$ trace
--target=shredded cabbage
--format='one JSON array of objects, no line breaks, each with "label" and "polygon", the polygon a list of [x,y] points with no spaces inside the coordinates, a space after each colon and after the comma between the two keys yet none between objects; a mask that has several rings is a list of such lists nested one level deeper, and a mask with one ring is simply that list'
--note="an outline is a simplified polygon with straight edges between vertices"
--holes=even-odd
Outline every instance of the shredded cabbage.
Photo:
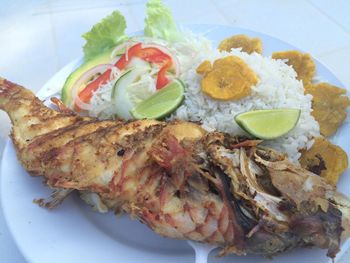
[{"label": "shredded cabbage", "polygon": [[115,67],[113,67],[111,72],[110,81],[100,86],[94,93],[90,101],[91,109],[89,112],[89,116],[96,117],[101,119],[105,119],[114,118],[115,113],[113,105],[111,101],[111,96],[114,85],[117,80],[120,76],[121,74],[119,70]]}]

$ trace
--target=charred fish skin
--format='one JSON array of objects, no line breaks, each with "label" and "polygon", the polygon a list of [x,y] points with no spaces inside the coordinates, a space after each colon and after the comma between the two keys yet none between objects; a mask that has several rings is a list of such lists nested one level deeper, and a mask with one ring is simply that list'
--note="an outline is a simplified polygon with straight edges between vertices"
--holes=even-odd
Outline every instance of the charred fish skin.
[{"label": "charred fish skin", "polygon": [[0,108],[8,113],[13,125],[11,134],[20,162],[30,174],[43,177],[49,187],[62,190],[53,195],[56,200],[46,204],[38,200],[41,205],[51,207],[56,205],[73,190],[93,193],[100,198],[104,208],[117,212],[122,211],[143,222],[160,235],[171,238],[188,239],[217,245],[223,248],[219,255],[252,253],[270,256],[300,246],[317,246],[328,250],[328,256],[334,258],[338,250],[341,237],[347,238],[350,232],[349,221],[350,202],[346,197],[336,192],[335,188],[325,183],[320,177],[293,165],[281,154],[258,146],[260,142],[217,132],[208,133],[196,124],[182,121],[164,122],[145,120],[129,122],[109,120],[102,121],[86,117],[81,117],[69,111],[60,112],[46,107],[32,92],[20,86],[0,78]]},{"label": "charred fish skin", "polygon": [[[122,209],[145,223],[159,234],[169,237],[195,240],[223,246],[235,243],[242,243],[242,239],[237,233],[240,228],[234,224],[230,210],[217,193],[212,193],[207,186],[208,181],[191,161],[191,144],[206,133],[198,126],[190,123],[162,123],[155,121],[124,122],[120,121],[99,121],[70,114],[57,112],[44,106],[30,91],[6,80],[1,80],[0,107],[8,112],[13,124],[12,139],[15,145],[18,157],[24,167],[33,175],[42,175],[47,185],[53,188],[72,189],[97,193],[105,203],[112,204],[112,209]],[[185,149],[179,141],[188,139],[189,149]],[[190,136],[185,135],[189,127],[192,131]]]}]

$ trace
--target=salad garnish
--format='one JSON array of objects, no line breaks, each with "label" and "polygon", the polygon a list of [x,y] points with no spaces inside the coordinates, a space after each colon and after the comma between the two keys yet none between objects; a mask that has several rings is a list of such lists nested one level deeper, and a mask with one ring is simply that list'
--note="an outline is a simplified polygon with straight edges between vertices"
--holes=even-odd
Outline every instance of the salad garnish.
[{"label": "salad garnish", "polygon": [[[120,12],[116,11],[96,25],[88,32],[83,35],[86,41],[84,48],[84,62],[67,79],[62,91],[62,101],[72,109],[82,112],[92,110],[94,102],[103,103],[103,101],[115,103],[112,110],[116,117],[129,119],[134,118],[129,111],[139,103],[174,81],[179,74],[179,64],[175,54],[163,45],[148,40],[154,38],[166,41],[176,41],[180,38],[180,34],[172,17],[170,10],[159,0],[150,0],[147,5],[147,14],[143,39],[139,37],[129,37],[125,34],[126,24],[125,19]],[[103,98],[94,98],[103,92]],[[140,91],[134,91],[137,85]],[[118,80],[123,77],[123,81]]]}]

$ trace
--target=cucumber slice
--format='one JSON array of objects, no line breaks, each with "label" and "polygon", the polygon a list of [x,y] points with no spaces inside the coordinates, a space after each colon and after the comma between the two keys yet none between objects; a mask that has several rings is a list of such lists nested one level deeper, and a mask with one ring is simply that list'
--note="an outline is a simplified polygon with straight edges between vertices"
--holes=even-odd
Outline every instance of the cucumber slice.
[{"label": "cucumber slice", "polygon": [[144,74],[148,71],[148,67],[135,67],[137,68],[132,68],[128,70],[121,76],[118,79],[114,85],[111,96],[114,106],[115,112],[118,117],[126,120],[133,119],[133,117],[130,112],[135,106],[132,100],[130,99],[128,87],[140,77],[140,75]]},{"label": "cucumber slice", "polygon": [[138,104],[135,108],[132,109],[132,115],[137,119],[159,119],[164,117],[168,115],[174,111],[179,107],[182,102],[184,98],[184,91],[185,87],[182,81],[178,79],[174,79],[171,83],[166,86],[147,99]]},{"label": "cucumber slice", "polygon": [[136,57],[134,58],[128,63],[127,68],[140,68],[138,67],[145,68],[149,68],[150,70],[151,66],[151,63],[150,63],[139,58]]}]

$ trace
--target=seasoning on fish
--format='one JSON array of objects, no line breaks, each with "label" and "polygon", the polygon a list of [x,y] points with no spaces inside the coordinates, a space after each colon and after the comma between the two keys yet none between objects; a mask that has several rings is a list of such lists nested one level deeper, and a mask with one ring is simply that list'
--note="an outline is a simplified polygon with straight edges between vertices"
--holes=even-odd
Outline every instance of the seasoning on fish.
[{"label": "seasoning on fish", "polygon": [[251,253],[269,256],[300,246],[315,246],[328,250],[327,256],[334,258],[339,250],[341,239],[350,236],[350,201],[320,176],[292,164],[284,155],[260,146],[259,141],[217,132],[206,132],[198,124],[181,121],[163,122],[152,120],[140,120],[132,122],[117,120],[99,120],[88,117],[81,117],[71,112],[58,112],[45,106],[32,92],[20,86],[0,78],[0,108],[8,113],[13,125],[11,136],[20,162],[31,175],[43,177],[46,185],[55,189],[50,201],[36,200],[42,206],[52,208],[62,202],[65,197],[75,190],[79,191],[87,202],[100,211],[124,212],[141,221],[158,234],[171,238],[195,240],[221,247],[220,255],[234,253],[240,255]]}]

